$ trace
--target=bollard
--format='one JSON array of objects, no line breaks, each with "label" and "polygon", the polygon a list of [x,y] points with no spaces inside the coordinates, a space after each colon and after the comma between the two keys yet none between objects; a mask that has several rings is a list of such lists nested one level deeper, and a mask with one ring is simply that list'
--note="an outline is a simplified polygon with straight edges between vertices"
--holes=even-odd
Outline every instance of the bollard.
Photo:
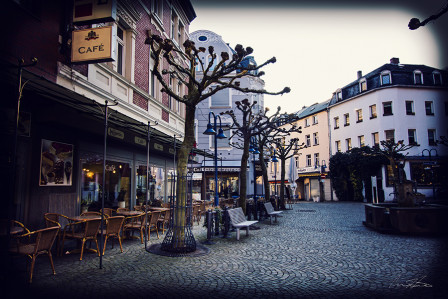
[{"label": "bollard", "polygon": [[212,234],[212,211],[210,210],[209,209],[206,213],[207,232],[207,238],[206,242],[203,243],[205,244],[213,244],[213,242],[211,242]]},{"label": "bollard", "polygon": [[223,238],[229,238],[228,233],[230,229],[230,219],[228,209],[228,207],[225,207],[223,214],[224,230],[223,234]]},{"label": "bollard", "polygon": [[219,235],[219,214],[218,214],[219,212],[218,211],[214,211],[215,215],[214,216],[215,231],[215,235]]},{"label": "bollard", "polygon": [[257,196],[254,196],[254,206],[253,208],[254,220],[258,220],[258,201]]}]

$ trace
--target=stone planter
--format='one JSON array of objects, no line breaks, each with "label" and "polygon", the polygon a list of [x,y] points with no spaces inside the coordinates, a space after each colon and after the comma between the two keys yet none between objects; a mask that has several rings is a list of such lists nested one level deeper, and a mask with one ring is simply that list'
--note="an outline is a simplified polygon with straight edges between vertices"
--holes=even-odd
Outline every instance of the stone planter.
[{"label": "stone planter", "polygon": [[365,215],[366,219],[363,224],[375,230],[382,232],[388,232],[410,234],[441,234],[446,233],[446,227],[448,227],[448,207],[436,205],[428,205],[417,207],[400,207],[396,204],[391,204],[383,203],[381,204],[369,204],[365,205]]}]

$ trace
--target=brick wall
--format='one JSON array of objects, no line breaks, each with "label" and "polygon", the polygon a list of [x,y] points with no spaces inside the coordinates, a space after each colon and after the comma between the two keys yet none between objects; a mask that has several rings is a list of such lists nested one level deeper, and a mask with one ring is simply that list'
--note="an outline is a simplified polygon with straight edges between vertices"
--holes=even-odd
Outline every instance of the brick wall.
[{"label": "brick wall", "polygon": [[135,92],[133,94],[133,103],[139,107],[148,111],[148,100],[139,94]]}]

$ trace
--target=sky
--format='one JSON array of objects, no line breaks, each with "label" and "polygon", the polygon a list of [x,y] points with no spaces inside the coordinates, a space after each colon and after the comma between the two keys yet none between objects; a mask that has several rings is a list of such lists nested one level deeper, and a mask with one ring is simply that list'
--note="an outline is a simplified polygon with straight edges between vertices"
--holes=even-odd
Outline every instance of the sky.
[{"label": "sky", "polygon": [[234,48],[236,44],[253,47],[255,60],[260,64],[274,56],[278,61],[263,68],[266,74],[263,78],[265,82],[265,89],[269,91],[280,91],[286,86],[291,87],[291,93],[280,96],[265,95],[265,107],[275,110],[277,106],[281,106],[281,112],[293,113],[305,106],[328,100],[336,90],[356,80],[358,70],[364,75],[389,62],[391,57],[398,57],[401,64],[421,64],[445,70],[448,66],[447,43],[448,13],[416,30],[409,30],[408,25],[410,18],[417,18],[421,21],[437,13],[447,4],[448,0],[427,0],[423,1],[399,0],[330,1],[326,0],[269,1],[231,0],[224,1],[204,0],[191,0],[197,16],[191,23],[190,32],[203,29],[215,32]]}]

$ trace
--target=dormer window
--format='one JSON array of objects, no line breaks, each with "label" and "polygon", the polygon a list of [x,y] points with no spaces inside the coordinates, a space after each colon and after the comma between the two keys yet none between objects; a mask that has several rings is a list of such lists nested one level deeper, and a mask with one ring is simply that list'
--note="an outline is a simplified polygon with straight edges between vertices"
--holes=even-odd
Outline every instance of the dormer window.
[{"label": "dormer window", "polygon": [[337,92],[337,101],[341,101],[342,99],[342,91],[340,90],[338,91]]},{"label": "dormer window", "polygon": [[390,71],[385,71],[383,72],[382,72],[380,76],[381,78],[381,85],[387,85],[391,84],[391,76]]},{"label": "dormer window", "polygon": [[440,85],[442,84],[442,80],[440,72],[434,71],[433,73],[433,77],[434,85]]},{"label": "dormer window", "polygon": [[414,84],[418,85],[422,85],[423,83],[423,77],[421,71],[417,70],[415,71],[414,72]]},{"label": "dormer window", "polygon": [[359,86],[360,92],[363,92],[367,90],[367,83],[365,78],[361,79],[359,82]]}]

